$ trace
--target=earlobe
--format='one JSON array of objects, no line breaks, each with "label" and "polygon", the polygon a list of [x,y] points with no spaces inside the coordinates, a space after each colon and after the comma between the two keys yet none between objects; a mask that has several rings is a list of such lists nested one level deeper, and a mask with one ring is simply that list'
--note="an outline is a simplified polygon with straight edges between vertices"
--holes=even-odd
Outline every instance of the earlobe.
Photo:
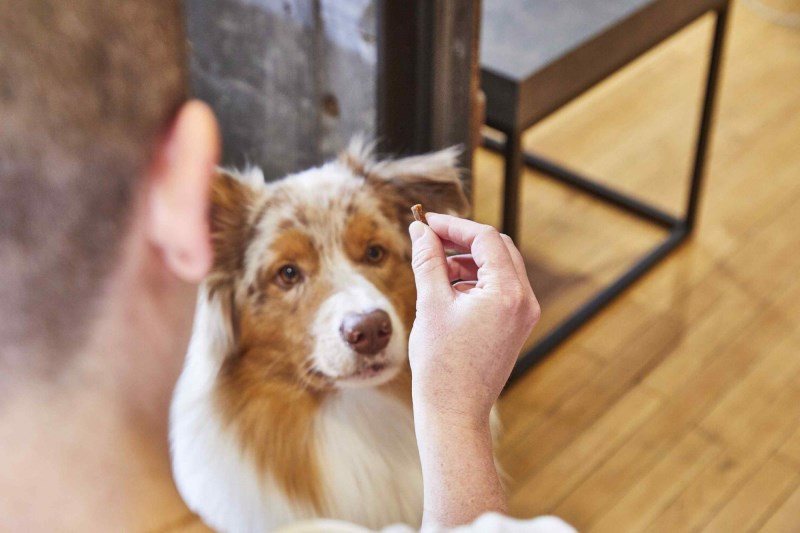
[{"label": "earlobe", "polygon": [[166,267],[181,279],[190,282],[200,282],[210,268],[212,257],[208,220],[209,206],[209,191],[219,152],[219,133],[213,113],[207,105],[198,101],[190,101],[184,105],[178,113],[173,126],[157,149],[155,161],[149,173],[148,194],[149,198],[148,233],[151,243],[160,250]]}]

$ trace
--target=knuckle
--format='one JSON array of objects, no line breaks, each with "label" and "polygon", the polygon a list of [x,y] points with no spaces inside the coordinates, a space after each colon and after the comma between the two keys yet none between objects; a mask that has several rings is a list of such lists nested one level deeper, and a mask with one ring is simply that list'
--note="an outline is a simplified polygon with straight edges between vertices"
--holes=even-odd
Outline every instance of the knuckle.
[{"label": "knuckle", "polygon": [[505,289],[505,296],[503,299],[503,306],[506,311],[516,314],[526,311],[526,298],[524,293],[520,287],[516,286]]},{"label": "knuckle", "polygon": [[530,306],[529,313],[529,319],[530,327],[533,328],[539,321],[541,317],[541,312],[542,314],[541,308],[538,302],[534,299]]},{"label": "knuckle", "polygon": [[500,235],[499,231],[494,227],[485,223],[480,230],[479,235],[483,235],[493,237]]},{"label": "knuckle", "polygon": [[419,274],[427,274],[441,267],[439,259],[432,248],[423,248],[413,255],[411,263],[413,271]]},{"label": "knuckle", "polygon": [[499,235],[499,231],[491,225],[485,224],[481,224],[479,229],[475,234],[475,240],[482,239],[491,238],[495,238]]},{"label": "knuckle", "polygon": [[541,317],[541,309],[537,300],[531,291],[527,291],[523,303],[521,304],[520,315],[524,318],[525,326],[530,330],[532,330],[538,322]]},{"label": "knuckle", "polygon": [[520,317],[527,327],[533,328],[541,317],[541,309],[537,300],[531,291],[521,286],[515,286],[506,290],[503,302],[504,311]]}]

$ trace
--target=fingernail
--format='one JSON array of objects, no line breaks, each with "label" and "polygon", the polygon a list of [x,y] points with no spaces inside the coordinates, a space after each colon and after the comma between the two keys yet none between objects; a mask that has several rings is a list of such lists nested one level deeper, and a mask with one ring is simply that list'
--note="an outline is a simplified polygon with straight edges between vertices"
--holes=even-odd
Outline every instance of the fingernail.
[{"label": "fingernail", "polygon": [[413,221],[409,227],[409,234],[411,238],[412,242],[414,242],[420,238],[424,233],[424,225],[418,221]]}]

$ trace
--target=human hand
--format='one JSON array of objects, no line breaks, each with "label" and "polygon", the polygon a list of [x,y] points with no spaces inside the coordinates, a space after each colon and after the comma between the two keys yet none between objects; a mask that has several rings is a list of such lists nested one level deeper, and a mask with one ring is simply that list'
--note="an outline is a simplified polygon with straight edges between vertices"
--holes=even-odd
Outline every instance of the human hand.
[{"label": "human hand", "polygon": [[[428,226],[414,221],[409,229],[412,240],[412,262],[417,288],[417,314],[409,338],[409,357],[412,370],[415,410],[423,410],[425,416],[460,425],[483,426],[487,424],[490,410],[506,382],[524,342],[540,316],[540,308],[529,282],[522,257],[510,238],[489,226],[446,215],[428,213]],[[467,254],[445,257],[445,244]],[[451,286],[451,281],[466,280]]]}]

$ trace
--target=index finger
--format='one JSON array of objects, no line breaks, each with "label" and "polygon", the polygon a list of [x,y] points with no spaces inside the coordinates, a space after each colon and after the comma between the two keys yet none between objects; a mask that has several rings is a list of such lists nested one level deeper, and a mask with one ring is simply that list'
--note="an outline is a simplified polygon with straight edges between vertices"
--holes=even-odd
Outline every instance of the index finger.
[{"label": "index finger", "polygon": [[428,224],[439,237],[448,241],[471,252],[474,261],[478,268],[478,287],[489,283],[502,285],[509,280],[518,281],[518,277],[510,254],[499,232],[491,226],[452,216],[434,213],[427,213]]}]

